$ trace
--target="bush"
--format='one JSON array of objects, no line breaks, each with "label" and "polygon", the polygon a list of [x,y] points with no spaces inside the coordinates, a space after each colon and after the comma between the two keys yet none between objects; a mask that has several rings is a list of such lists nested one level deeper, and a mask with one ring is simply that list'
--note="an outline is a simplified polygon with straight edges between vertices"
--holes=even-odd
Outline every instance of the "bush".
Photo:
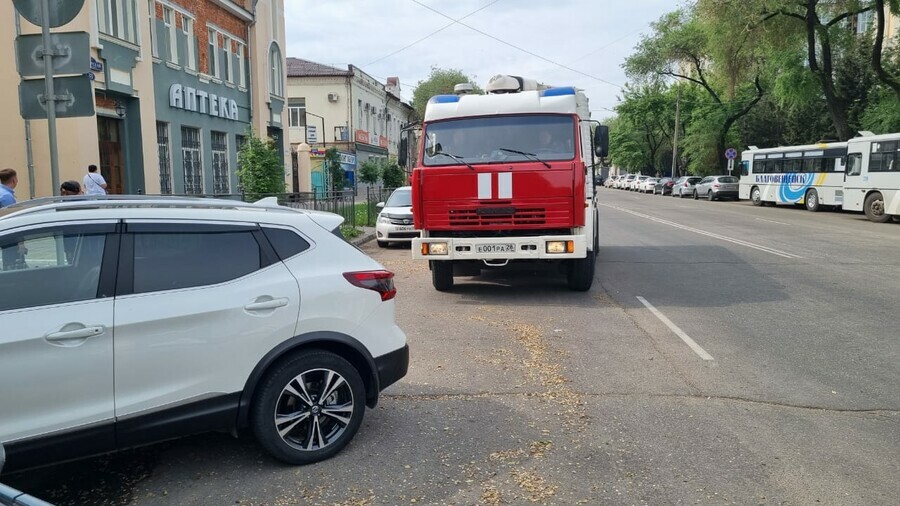
[{"label": "bush", "polygon": [[238,164],[239,168],[236,173],[240,180],[242,191],[252,199],[257,199],[266,194],[283,193],[285,189],[285,168],[272,139],[268,138],[264,140],[257,136],[251,129],[246,135],[245,142],[238,153]]},{"label": "bush", "polygon": [[383,166],[382,171],[382,180],[385,188],[396,188],[402,186],[406,183],[406,179],[405,174],[401,168],[395,163],[388,163]]},{"label": "bush", "polygon": [[359,168],[359,181],[372,185],[376,184],[381,177],[382,168],[376,161],[369,159],[362,163]]}]

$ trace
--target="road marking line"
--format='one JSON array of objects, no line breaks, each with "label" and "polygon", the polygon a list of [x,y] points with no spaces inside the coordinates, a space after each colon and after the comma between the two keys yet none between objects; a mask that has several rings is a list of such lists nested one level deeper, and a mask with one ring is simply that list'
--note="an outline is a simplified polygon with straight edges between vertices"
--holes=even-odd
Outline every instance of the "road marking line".
[{"label": "road marking line", "polygon": [[790,224],[782,222],[771,220],[760,218],[755,218],[756,220],[761,221],[778,224],[783,225],[790,226]]},{"label": "road marking line", "polygon": [[674,222],[662,219],[616,206],[600,203],[599,205],[624,212],[656,222],[709,237],[740,245],[789,259],[799,259],[804,257],[790,253],[734,238],[690,227]]},{"label": "road marking line", "polygon": [[657,309],[644,298],[640,296],[635,297],[661,321],[680,338],[702,359],[708,361],[712,361],[715,359],[701,347],[689,336]]}]

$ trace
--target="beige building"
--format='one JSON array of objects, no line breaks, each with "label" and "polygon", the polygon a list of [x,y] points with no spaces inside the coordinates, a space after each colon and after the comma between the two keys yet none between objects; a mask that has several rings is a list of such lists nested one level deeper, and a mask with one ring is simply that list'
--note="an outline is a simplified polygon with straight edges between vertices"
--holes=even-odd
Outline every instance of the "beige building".
[{"label": "beige building", "polygon": [[[88,32],[90,40],[90,71],[82,77],[91,81],[94,116],[58,119],[59,180],[82,180],[89,164],[98,164],[111,193],[140,194],[222,194],[239,192],[236,151],[250,127],[259,134],[272,136],[285,152],[282,119],[285,100],[283,0],[87,0],[75,20],[53,32]],[[1,166],[15,168],[19,175],[18,200],[51,195],[57,191],[51,183],[47,120],[22,120],[17,92],[20,81],[14,51],[17,34],[40,34],[40,29],[15,13],[12,2],[1,2],[0,13],[0,85],[5,92],[0,97],[0,111],[7,122],[0,133]]]},{"label": "beige building", "polygon": [[388,77],[385,84],[353,65],[343,69],[289,56],[287,60],[288,99],[287,120],[289,140],[294,152],[304,141],[310,145],[313,164],[308,172],[295,162],[293,187],[298,191],[321,191],[327,186],[322,162],[326,148],[337,148],[340,153],[348,188],[357,186],[356,168],[367,160],[396,160],[400,145],[402,129],[413,121],[414,109],[400,99],[400,87],[398,77]]}]

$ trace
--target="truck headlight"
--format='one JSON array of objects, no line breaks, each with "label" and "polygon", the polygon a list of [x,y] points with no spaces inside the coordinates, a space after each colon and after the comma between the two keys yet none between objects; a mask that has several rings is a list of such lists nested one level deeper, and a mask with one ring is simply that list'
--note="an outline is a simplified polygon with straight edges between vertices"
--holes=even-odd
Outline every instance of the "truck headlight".
[{"label": "truck headlight", "polygon": [[555,254],[574,253],[574,241],[548,241],[546,244],[546,253],[551,254]]},{"label": "truck headlight", "polygon": [[448,247],[446,242],[435,242],[431,243],[422,243],[422,254],[426,256],[431,255],[441,256],[448,255]]}]

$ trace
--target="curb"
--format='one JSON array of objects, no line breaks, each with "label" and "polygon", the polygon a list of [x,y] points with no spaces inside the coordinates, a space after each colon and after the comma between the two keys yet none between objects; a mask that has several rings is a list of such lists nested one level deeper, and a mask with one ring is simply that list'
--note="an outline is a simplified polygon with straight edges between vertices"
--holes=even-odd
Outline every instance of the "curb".
[{"label": "curb", "polygon": [[376,236],[374,232],[364,234],[358,237],[351,240],[350,243],[356,246],[360,246],[375,239]]}]

